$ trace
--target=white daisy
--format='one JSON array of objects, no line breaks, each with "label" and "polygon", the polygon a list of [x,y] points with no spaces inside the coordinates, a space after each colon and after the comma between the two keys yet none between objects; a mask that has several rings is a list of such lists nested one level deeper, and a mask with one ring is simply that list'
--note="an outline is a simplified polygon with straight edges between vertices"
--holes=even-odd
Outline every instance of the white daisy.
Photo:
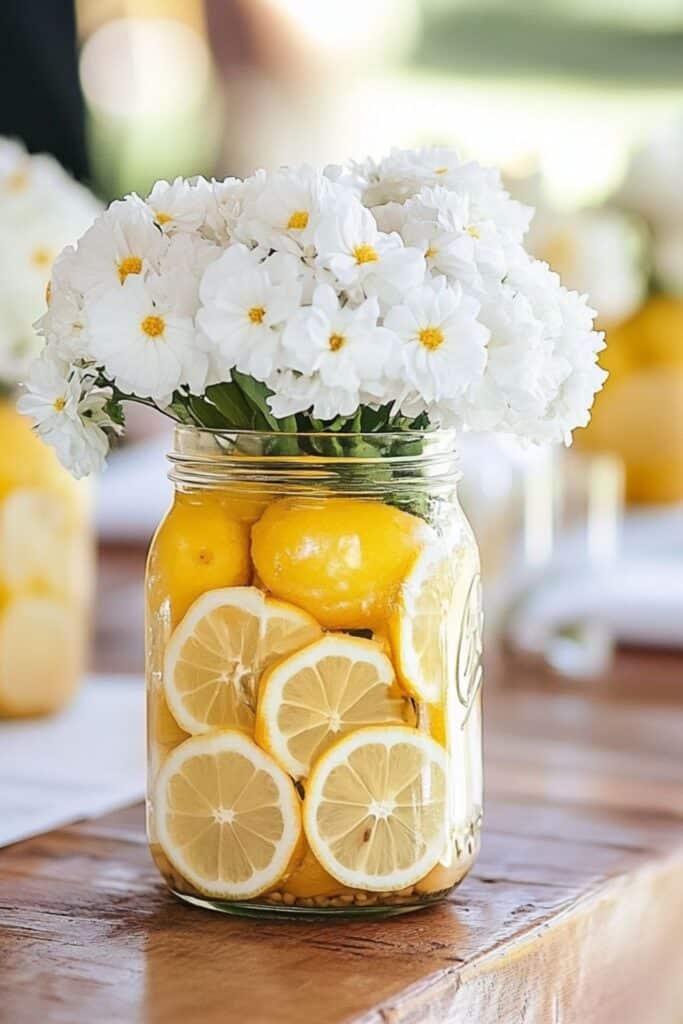
[{"label": "white daisy", "polygon": [[109,380],[115,381],[119,390],[136,396],[150,398],[162,405],[168,404],[174,391],[182,384],[194,384],[194,373],[201,379],[206,371],[203,355],[196,347],[194,325],[191,318],[180,314],[164,289],[157,288],[153,279],[145,281],[138,275],[129,275],[121,286],[116,286],[94,300],[86,301],[86,312],[91,352]]},{"label": "white daisy", "polygon": [[323,174],[305,165],[298,168],[283,168],[264,177],[243,204],[243,212],[236,228],[236,234],[245,241],[253,240],[265,250],[278,250],[290,252],[296,255],[305,254],[313,255],[312,246],[322,210],[339,191]]},{"label": "white daisy", "polygon": [[427,403],[460,398],[482,376],[486,362],[486,348],[489,332],[478,320],[479,303],[470,296],[466,295],[458,284],[450,286],[441,278],[408,294],[403,305],[392,307],[385,319],[385,325],[400,338],[402,368],[406,381],[415,388]]},{"label": "white daisy", "polygon": [[405,243],[423,249],[428,267],[473,288],[482,289],[484,276],[491,275],[500,281],[504,275],[507,264],[505,244],[498,231],[495,221],[482,218],[480,210],[476,210],[467,195],[461,195],[441,187],[424,189],[404,206],[405,223],[401,233]]},{"label": "white daisy", "polygon": [[266,268],[242,245],[234,245],[218,260],[210,265],[202,280],[200,288],[201,307],[197,317],[198,324],[204,333],[217,348],[226,368],[233,367],[262,381],[267,379],[276,367],[283,324],[299,305],[301,293],[300,285],[296,281],[288,279],[276,284]]},{"label": "white daisy", "polygon": [[95,222],[78,243],[78,260],[73,269],[73,284],[85,295],[101,294],[124,283],[131,276],[143,276],[151,270],[157,269],[168,242],[154,221],[152,211],[137,196],[130,196],[123,200],[114,202]]},{"label": "white daisy", "polygon": [[146,204],[152,212],[154,220],[165,234],[173,234],[177,232],[196,232],[206,217],[209,192],[201,184],[194,185],[179,176],[171,184],[164,180],[157,181],[146,200]]},{"label": "white daisy", "polygon": [[362,297],[376,296],[387,305],[398,301],[406,292],[422,283],[425,272],[424,255],[417,249],[405,247],[397,234],[390,235],[380,232],[370,212],[352,197],[336,202],[334,210],[322,216],[316,235],[315,242],[318,251],[317,264],[333,273],[342,288],[355,298],[355,293]]},{"label": "white daisy", "polygon": [[288,369],[272,375],[268,383],[274,394],[268,398],[269,407],[276,418],[281,418],[301,412],[306,412],[323,421],[330,421],[339,416],[349,417],[356,412],[358,405],[357,394],[344,388],[326,385],[318,374],[302,376]]},{"label": "white daisy", "polygon": [[107,431],[116,433],[120,429],[114,425],[104,408],[108,397],[106,392],[89,390],[91,383],[79,371],[47,349],[33,365],[25,394],[20,397],[17,403],[18,410],[32,419],[40,436],[53,447],[64,466],[75,476],[79,478],[102,469],[109,446]]},{"label": "white daisy", "polygon": [[289,368],[309,375],[318,373],[322,383],[328,387],[344,389],[355,396],[355,405],[359,400],[359,391],[364,381],[371,382],[381,377],[391,354],[395,339],[391,333],[378,325],[379,307],[376,299],[368,299],[357,307],[341,306],[334,290],[328,285],[319,285],[314,292],[312,305],[298,310],[289,320],[283,335],[284,357]]},{"label": "white daisy", "polygon": [[27,384],[28,392],[19,398],[17,405],[20,411],[29,416],[43,432],[58,428],[66,418],[77,418],[79,401],[81,396],[81,387],[78,375],[73,373],[69,363],[54,355],[53,351],[47,350],[33,363]]}]

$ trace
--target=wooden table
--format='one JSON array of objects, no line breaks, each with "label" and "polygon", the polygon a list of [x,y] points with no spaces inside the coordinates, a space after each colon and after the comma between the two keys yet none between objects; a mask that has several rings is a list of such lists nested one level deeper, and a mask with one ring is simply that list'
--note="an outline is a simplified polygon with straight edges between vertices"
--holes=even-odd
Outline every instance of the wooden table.
[{"label": "wooden table", "polygon": [[[495,1024],[682,1024],[683,1008],[683,661],[678,657],[634,652],[622,655],[609,679],[596,686],[550,688],[516,670],[504,687],[490,687],[487,703],[487,800],[484,844],[477,867],[448,903],[386,922],[282,923],[233,919],[180,905],[164,892],[146,851],[140,806],[0,850],[0,1021],[4,1024],[106,1024],[120,1022],[295,1024],[462,1022]],[[119,587],[133,613],[130,571],[139,553],[110,571],[100,616],[101,664],[125,670],[140,641],[127,629],[128,644],[117,641],[111,613]]]}]

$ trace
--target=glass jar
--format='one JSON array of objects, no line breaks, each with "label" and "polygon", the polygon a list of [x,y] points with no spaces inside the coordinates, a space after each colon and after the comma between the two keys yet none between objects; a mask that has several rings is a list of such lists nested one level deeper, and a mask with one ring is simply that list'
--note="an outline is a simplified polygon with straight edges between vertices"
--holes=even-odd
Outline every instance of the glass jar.
[{"label": "glass jar", "polygon": [[465,877],[477,854],[482,807],[481,697],[481,602],[478,555],[473,535],[457,501],[454,438],[450,432],[351,435],[230,433],[178,426],[171,461],[176,496],[152,543],[147,566],[148,834],[154,860],[172,892],[188,902],[232,913],[313,915],[399,913],[440,900]]},{"label": "glass jar", "polygon": [[89,511],[89,487],[83,482],[76,482],[59,463],[53,451],[36,436],[28,419],[18,413],[9,398],[0,402],[0,718],[39,715],[59,710],[72,698],[82,677],[87,646],[93,571],[93,539]]}]

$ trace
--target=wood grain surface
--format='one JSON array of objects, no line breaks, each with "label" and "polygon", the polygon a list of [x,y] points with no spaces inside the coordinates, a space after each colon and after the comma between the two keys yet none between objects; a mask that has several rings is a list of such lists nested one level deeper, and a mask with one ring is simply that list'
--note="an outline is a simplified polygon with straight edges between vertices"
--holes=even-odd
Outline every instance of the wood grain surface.
[{"label": "wood grain surface", "polygon": [[[683,1024],[683,662],[676,656],[624,652],[610,677],[598,684],[556,688],[516,669],[501,685],[488,687],[486,710],[487,799],[483,851],[473,872],[447,903],[388,921],[299,923],[240,920],[181,905],[164,891],[146,850],[141,806],[50,833],[0,851],[0,1020],[2,1024],[143,1022],[171,1024],[300,1024],[412,1024],[438,1022],[488,1024]],[[99,620],[98,663],[108,669],[130,670],[137,642],[131,592],[118,626],[103,621],[139,564],[139,552],[110,572]]]}]

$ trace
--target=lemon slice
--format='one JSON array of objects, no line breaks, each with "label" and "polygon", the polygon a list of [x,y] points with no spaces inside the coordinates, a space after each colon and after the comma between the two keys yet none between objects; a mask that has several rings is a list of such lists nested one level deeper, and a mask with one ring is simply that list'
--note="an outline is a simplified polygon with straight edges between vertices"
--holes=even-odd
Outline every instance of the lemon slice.
[{"label": "lemon slice", "polygon": [[73,514],[61,495],[37,488],[17,489],[0,503],[0,575],[9,589],[74,596],[80,599],[87,597],[90,589],[92,566],[86,538],[87,534],[83,521]]},{"label": "lemon slice", "polygon": [[168,756],[160,772],[156,788],[156,819],[159,843],[172,865],[198,891],[216,898],[249,899],[272,887],[286,872],[301,840],[300,800],[290,779],[253,741],[238,731],[227,730],[207,736],[194,736],[184,742]]},{"label": "lemon slice", "polygon": [[0,716],[27,715],[48,713],[64,705],[74,693],[83,667],[84,649],[84,632],[81,606],[74,608],[48,597],[20,597],[7,606],[0,620]]},{"label": "lemon slice", "polygon": [[263,670],[280,657],[309,643],[321,635],[320,627],[310,615],[290,605],[266,597],[255,587],[233,587],[209,591],[196,600],[172,634],[166,651],[164,667],[164,687],[169,708],[180,727],[190,734],[204,733],[216,728],[234,727],[253,732],[258,682]]},{"label": "lemon slice", "polygon": [[389,634],[398,676],[406,691],[416,699],[430,703],[436,703],[442,700],[446,678],[448,621],[447,610],[450,604],[453,582],[449,560],[436,548],[426,547],[416,559],[411,570],[401,585],[395,609],[388,620]]},{"label": "lemon slice", "polygon": [[340,635],[328,635],[281,661],[268,671],[261,681],[254,737],[289,774],[296,778],[308,777],[313,763],[337,738],[361,727],[377,724],[405,724],[409,703],[401,697],[396,685],[392,664],[377,644],[369,640]]},{"label": "lemon slice", "polygon": [[442,854],[446,843],[447,791],[448,760],[445,751],[431,738],[406,726],[378,726],[359,730],[341,739],[324,754],[314,768],[308,783],[304,808],[304,827],[310,847],[326,871],[347,886],[373,891],[391,891],[414,884],[432,869]]}]

